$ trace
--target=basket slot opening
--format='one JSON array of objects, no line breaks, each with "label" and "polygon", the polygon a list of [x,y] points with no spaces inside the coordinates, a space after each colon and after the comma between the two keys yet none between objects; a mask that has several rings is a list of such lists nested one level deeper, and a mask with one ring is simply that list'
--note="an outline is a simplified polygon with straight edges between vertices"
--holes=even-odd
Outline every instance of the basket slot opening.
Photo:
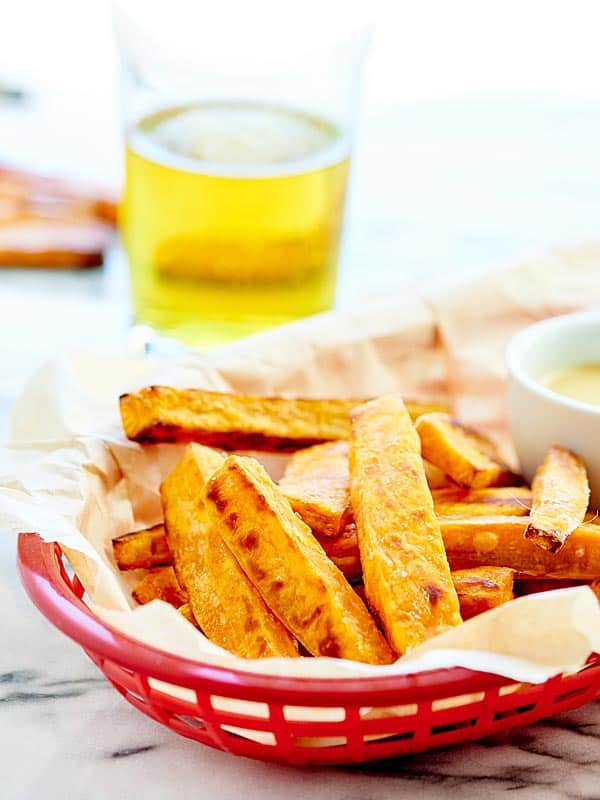
[{"label": "basket slot opening", "polygon": [[370,745],[382,742],[389,743],[389,742],[410,740],[414,738],[414,731],[411,730],[394,734],[368,734],[363,737],[364,744]]},{"label": "basket slot opening", "polygon": [[113,668],[111,670],[111,675],[117,675],[117,669],[119,673],[124,673],[129,676],[136,677],[136,673],[132,670],[128,668],[114,662],[105,661],[105,665],[109,665]]},{"label": "basket slot opening", "polygon": [[304,748],[317,748],[340,747],[347,745],[347,736],[328,736],[308,737],[298,736],[296,737],[292,737],[292,744],[297,747]]},{"label": "basket slot opening", "polygon": [[191,689],[166,682],[149,676],[148,681],[149,687],[161,693],[189,703],[196,704],[197,700],[196,693]]},{"label": "basket slot opening", "polygon": [[414,703],[395,706],[379,707],[375,707],[369,706],[360,708],[359,713],[361,719],[373,719],[393,717],[403,717],[416,715],[419,709],[418,704]]},{"label": "basket slot opening", "polygon": [[124,689],[126,688],[121,687],[120,691],[124,694],[126,698],[133,698],[137,703],[141,703],[146,704],[147,700],[139,694],[129,689]]},{"label": "basket slot opening", "polygon": [[485,699],[485,692],[479,692],[447,697],[432,701],[432,712],[440,711],[481,702]]},{"label": "basket slot opening", "polygon": [[222,731],[226,733],[228,737],[239,738],[255,742],[264,745],[275,746],[277,742],[274,734],[269,731],[262,731],[224,724],[223,723],[220,727]]},{"label": "basket slot opening", "polygon": [[571,690],[563,693],[554,698],[553,704],[557,704],[563,702],[567,700],[584,694],[591,689],[590,685]]},{"label": "basket slot opening", "polygon": [[344,721],[346,717],[346,713],[344,707],[325,707],[321,708],[304,706],[284,705],[283,710],[284,719],[288,721],[311,722],[339,722]]},{"label": "basket slot opening", "polygon": [[475,726],[477,722],[477,717],[460,721],[431,727],[430,734],[433,736],[447,733],[458,730]]},{"label": "basket slot opening", "polygon": [[172,717],[182,722],[186,725],[191,727],[197,729],[205,730],[206,728],[204,721],[197,717],[181,714],[173,713]]},{"label": "basket slot opening", "polygon": [[530,684],[518,683],[512,683],[499,688],[498,693],[500,697],[512,694],[527,688],[529,688]]},{"label": "basket slot opening", "polygon": [[521,706],[495,713],[494,716],[494,721],[498,721],[514,716],[527,713],[531,711],[535,708],[536,703],[531,703],[526,705]]},{"label": "basket slot opening", "polygon": [[251,701],[235,698],[216,695],[210,695],[210,701],[212,708],[216,711],[260,719],[269,719],[269,707],[267,703],[255,701]]}]

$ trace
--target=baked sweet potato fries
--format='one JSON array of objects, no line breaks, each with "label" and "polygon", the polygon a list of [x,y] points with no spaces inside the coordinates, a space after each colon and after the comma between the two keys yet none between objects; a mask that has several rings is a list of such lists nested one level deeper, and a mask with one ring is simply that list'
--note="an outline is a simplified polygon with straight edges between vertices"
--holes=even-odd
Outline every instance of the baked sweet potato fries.
[{"label": "baked sweet potato fries", "polygon": [[[237,450],[250,450],[291,452],[317,443],[348,439],[350,435],[350,411],[361,400],[270,398],[212,392],[199,389],[177,389],[159,386],[151,386],[120,397],[120,409],[124,431],[128,438],[140,442],[196,442],[230,451]],[[440,404],[407,403],[407,407],[413,418],[438,408]]]},{"label": "baked sweet potato fries", "polygon": [[0,266],[35,268],[64,268],[73,269],[97,266],[103,262],[103,252],[111,239],[116,221],[117,207],[115,198],[88,187],[54,178],[0,165]]},{"label": "baked sweet potato fries", "polygon": [[[585,467],[574,453],[552,447],[529,487],[499,459],[493,444],[486,437],[459,424],[436,403],[406,403],[393,394],[368,401],[266,398],[163,387],[150,387],[120,397],[120,408],[126,436],[138,442],[189,442],[180,461],[160,486],[164,522],[113,540],[115,564],[122,570],[145,570],[132,593],[137,604],[159,599],[173,605],[210,640],[243,658],[310,655],[342,658],[385,665],[440,632],[511,600],[513,596],[586,582],[600,594],[600,526],[587,507],[589,492]],[[224,453],[239,449],[292,453],[278,485],[255,458]]]}]

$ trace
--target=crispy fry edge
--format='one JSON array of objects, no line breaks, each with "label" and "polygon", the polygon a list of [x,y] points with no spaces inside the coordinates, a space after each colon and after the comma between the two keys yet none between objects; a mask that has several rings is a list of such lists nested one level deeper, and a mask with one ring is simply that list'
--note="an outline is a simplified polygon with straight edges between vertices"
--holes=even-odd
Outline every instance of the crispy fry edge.
[{"label": "crispy fry edge", "polygon": [[525,538],[531,540],[539,547],[554,553],[562,547],[570,534],[584,521],[589,501],[590,490],[585,467],[580,458],[570,451],[558,446],[553,446],[549,450],[534,477],[532,485],[532,504],[529,522],[525,530]]}]

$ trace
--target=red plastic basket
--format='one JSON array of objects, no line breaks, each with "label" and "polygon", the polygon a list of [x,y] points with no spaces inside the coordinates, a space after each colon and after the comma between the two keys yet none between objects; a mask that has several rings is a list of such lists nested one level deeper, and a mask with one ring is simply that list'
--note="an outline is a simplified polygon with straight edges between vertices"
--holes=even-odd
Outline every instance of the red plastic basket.
[{"label": "red plastic basket", "polygon": [[162,651],[126,636],[98,619],[83,602],[84,590],[77,577],[69,577],[59,546],[43,542],[37,534],[20,534],[18,549],[19,570],[25,589],[36,606],[55,626],[80,644],[117,690],[139,710],[180,734],[216,748],[239,755],[300,765],[347,764],[381,759],[477,739],[511,727],[526,725],[561,711],[575,708],[600,696],[600,656],[595,656],[576,674],[557,676],[540,685],[517,684],[504,677],[459,668],[434,670],[413,675],[330,680],[272,677],[210,666]]}]

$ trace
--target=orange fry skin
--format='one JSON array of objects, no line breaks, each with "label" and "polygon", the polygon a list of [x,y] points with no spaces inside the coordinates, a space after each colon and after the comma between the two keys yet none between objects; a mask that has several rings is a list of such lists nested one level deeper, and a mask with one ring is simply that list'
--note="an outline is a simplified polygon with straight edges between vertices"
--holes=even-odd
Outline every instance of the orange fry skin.
[{"label": "orange fry skin", "polygon": [[351,517],[350,502],[349,445],[347,441],[337,441],[314,446],[297,452],[292,456],[278,485],[294,510],[315,533],[324,536],[337,536]]},{"label": "orange fry skin", "polygon": [[577,527],[559,551],[554,553],[543,550],[524,538],[523,532],[529,518],[504,516],[500,517],[440,517],[439,521],[449,561],[453,570],[485,566],[503,566],[513,569],[516,577],[531,577],[582,580],[593,580],[600,576],[600,525],[586,524]]},{"label": "orange fry skin", "polygon": [[498,606],[513,599],[513,580],[514,570],[502,567],[484,567],[473,569],[458,570],[452,572],[452,578],[458,595],[462,617],[465,621],[485,611]]},{"label": "orange fry skin", "polygon": [[433,490],[456,487],[454,483],[439,467],[424,459],[423,462],[425,473],[428,485]]},{"label": "orange fry skin", "polygon": [[141,579],[132,592],[134,599],[141,605],[145,604],[153,600],[158,599],[177,607],[180,606],[187,601],[187,595],[178,582],[175,572],[172,566],[166,566],[152,569]]},{"label": "orange fry skin", "polygon": [[[349,411],[361,400],[272,398],[214,392],[197,389],[178,389],[160,386],[151,386],[120,397],[120,409],[123,427],[128,438],[140,442],[195,442],[228,450],[253,450],[289,452],[315,444],[350,438]],[[416,403],[412,406],[414,414],[438,408],[439,404]]]},{"label": "orange fry skin", "polygon": [[352,413],[353,436],[350,461],[352,507],[354,512],[366,594],[370,606],[378,615],[389,642],[400,656],[426,639],[461,622],[458,598],[453,584],[420,453],[420,442],[402,400],[395,396],[384,396],[356,408]]},{"label": "orange fry skin", "polygon": [[445,413],[432,413],[421,416],[416,422],[415,426],[421,441],[422,456],[440,468],[458,484],[476,489],[491,486],[511,485],[517,482],[516,477],[496,456],[493,443],[476,432],[465,427]]},{"label": "orange fry skin", "polygon": [[148,568],[167,565],[172,563],[172,555],[168,545],[164,526],[160,524],[151,528],[131,533],[114,539],[112,543],[115,560],[120,570],[127,570],[141,568]]},{"label": "orange fry skin", "polygon": [[224,455],[203,446],[190,444],[181,460],[162,484],[161,491],[167,534],[174,559],[175,570],[181,585],[185,588],[194,617],[207,638],[239,656],[246,658],[260,658],[270,656],[298,657],[296,643],[290,633],[270,611],[218,533],[210,523],[205,512],[204,488],[207,480],[224,462]]},{"label": "orange fry skin", "polygon": [[590,491],[585,466],[579,457],[564,448],[554,446],[549,449],[543,462],[536,471],[532,485],[532,504],[529,522],[525,531],[525,538],[534,542],[539,547],[554,553],[560,549],[574,529],[583,522],[588,507]]},{"label": "orange fry skin", "polygon": [[437,516],[489,516],[493,515],[512,516],[524,516],[528,515],[531,502],[531,490],[525,487],[497,487],[481,489],[463,489],[458,487],[432,491]]},{"label": "orange fry skin", "polygon": [[206,499],[208,514],[213,527],[217,529],[269,606],[312,655],[335,657],[377,664],[392,663],[393,655],[371,616],[342,574],[328,558],[308,527],[299,518],[263,468],[255,459],[231,455],[206,485]]}]

